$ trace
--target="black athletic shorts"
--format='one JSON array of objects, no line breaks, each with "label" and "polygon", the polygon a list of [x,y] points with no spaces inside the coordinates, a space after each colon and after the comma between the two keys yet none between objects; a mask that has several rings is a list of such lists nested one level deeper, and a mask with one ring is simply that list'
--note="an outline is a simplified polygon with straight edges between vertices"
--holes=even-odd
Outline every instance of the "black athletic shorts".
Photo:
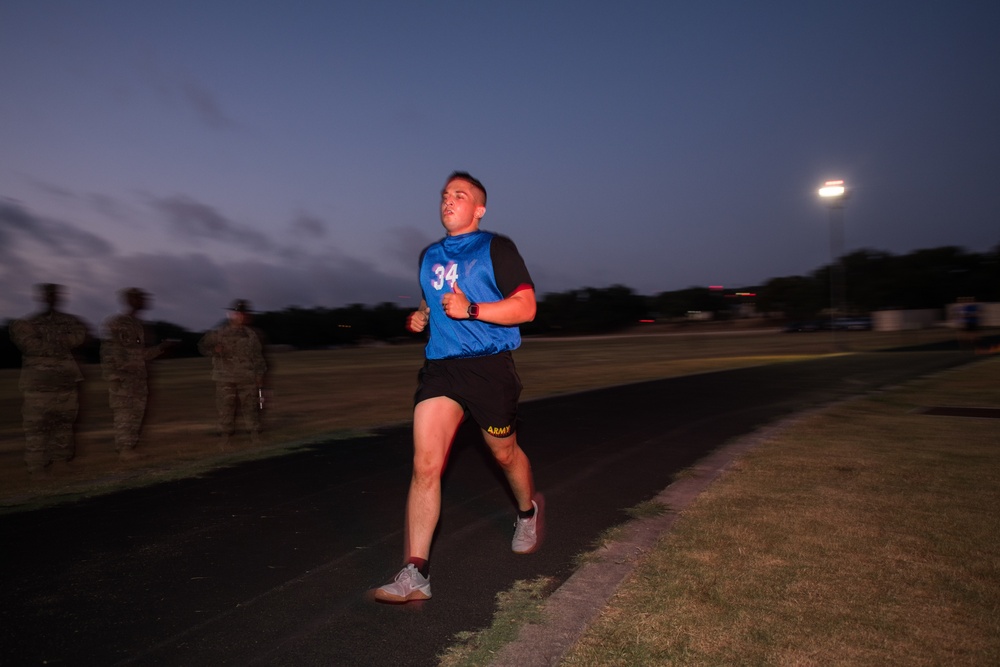
[{"label": "black athletic shorts", "polygon": [[430,398],[445,396],[457,402],[483,430],[497,437],[507,437],[514,434],[516,428],[517,406],[522,386],[510,351],[492,355],[467,358],[426,360],[418,376],[418,386],[415,396],[415,404]]}]

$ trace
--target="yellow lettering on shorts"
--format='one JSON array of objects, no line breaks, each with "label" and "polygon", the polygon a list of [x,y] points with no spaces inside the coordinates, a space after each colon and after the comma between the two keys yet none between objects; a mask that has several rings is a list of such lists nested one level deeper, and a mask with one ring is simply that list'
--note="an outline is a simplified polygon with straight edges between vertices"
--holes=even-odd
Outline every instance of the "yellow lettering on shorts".
[{"label": "yellow lettering on shorts", "polygon": [[488,433],[496,437],[505,437],[510,435],[512,431],[512,427],[509,425],[501,427],[489,426],[486,430]]}]

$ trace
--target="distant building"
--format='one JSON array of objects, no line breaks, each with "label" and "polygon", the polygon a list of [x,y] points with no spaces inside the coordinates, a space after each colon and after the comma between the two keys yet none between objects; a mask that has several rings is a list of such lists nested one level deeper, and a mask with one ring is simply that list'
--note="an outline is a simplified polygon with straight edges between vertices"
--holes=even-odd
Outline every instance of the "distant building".
[{"label": "distant building", "polygon": [[943,313],[941,309],[916,309],[910,310],[899,309],[891,310],[875,311],[871,313],[872,321],[872,329],[876,331],[899,331],[929,328],[941,324],[943,320]]},{"label": "distant building", "polygon": [[930,328],[936,326],[944,326],[959,329],[965,325],[965,310],[970,304],[976,306],[979,324],[980,327],[1000,327],[1000,303],[985,303],[966,300],[961,300],[955,303],[949,304],[943,309],[887,310],[872,312],[872,328],[876,331],[897,331]]}]

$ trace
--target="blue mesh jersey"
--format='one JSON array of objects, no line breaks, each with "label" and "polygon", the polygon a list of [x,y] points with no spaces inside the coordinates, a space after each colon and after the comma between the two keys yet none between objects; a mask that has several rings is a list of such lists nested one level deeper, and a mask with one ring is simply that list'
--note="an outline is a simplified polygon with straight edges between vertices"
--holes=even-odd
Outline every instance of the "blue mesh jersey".
[{"label": "blue mesh jersey", "polygon": [[430,308],[429,325],[430,336],[424,352],[427,359],[461,358],[483,356],[516,349],[521,342],[518,326],[503,326],[476,320],[457,320],[449,318],[444,312],[441,301],[444,294],[452,291],[456,281],[472,303],[488,303],[502,300],[524,287],[534,287],[523,260],[510,238],[489,232],[478,230],[467,234],[446,237],[426,248],[421,255],[419,279],[424,300]]}]

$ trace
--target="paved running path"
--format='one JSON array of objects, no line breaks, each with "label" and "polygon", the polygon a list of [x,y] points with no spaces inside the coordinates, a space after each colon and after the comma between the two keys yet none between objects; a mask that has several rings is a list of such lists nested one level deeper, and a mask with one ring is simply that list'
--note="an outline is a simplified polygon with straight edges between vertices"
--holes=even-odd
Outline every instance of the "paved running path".
[{"label": "paved running path", "polygon": [[410,440],[408,429],[385,430],[372,437],[305,448],[282,457],[239,464],[196,479],[170,482],[61,506],[0,517],[0,665],[430,665],[458,631],[478,629],[490,623],[496,594],[518,580],[548,575],[564,582],[573,571],[573,556],[588,549],[602,531],[629,518],[623,510],[660,493],[676,473],[732,439],[793,413],[956,365],[972,358],[956,352],[900,352],[861,354],[656,381],[524,403],[520,433],[546,501],[548,529],[544,549],[531,556],[511,554],[512,504],[499,473],[487,460],[474,429],[464,428],[457,439],[446,478],[441,530],[433,552],[432,601],[393,607],[372,602],[365,593],[393,576],[401,561],[403,508],[409,475]]}]

